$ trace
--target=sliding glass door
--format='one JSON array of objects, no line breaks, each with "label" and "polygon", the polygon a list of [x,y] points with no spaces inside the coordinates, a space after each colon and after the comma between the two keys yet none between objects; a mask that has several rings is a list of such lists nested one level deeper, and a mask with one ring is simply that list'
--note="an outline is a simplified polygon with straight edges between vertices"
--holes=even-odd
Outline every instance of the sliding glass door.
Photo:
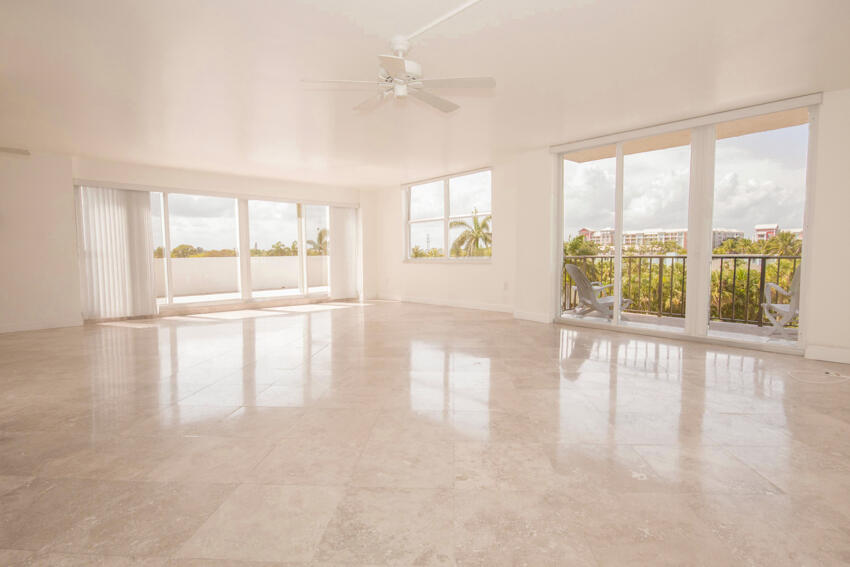
[{"label": "sliding glass door", "polygon": [[639,131],[600,138],[596,145],[566,144],[559,163],[562,169],[563,237],[558,243],[563,265],[558,280],[560,318],[648,329],[666,332],[793,345],[798,339],[798,322],[801,294],[810,109],[780,104],[786,108],[770,113],[739,111],[719,114],[716,123],[704,118],[679,122],[684,128],[660,126]]},{"label": "sliding glass door", "polygon": [[798,337],[799,291],[799,270],[802,264],[802,254],[809,124],[808,110],[805,108],[721,123],[716,126],[715,175],[709,335],[765,342],[795,342]]},{"label": "sliding glass door", "polygon": [[292,203],[252,200],[248,202],[249,211],[250,259],[251,278],[254,298],[296,296],[302,294],[301,246],[299,246],[299,227],[298,204]]},{"label": "sliding glass door", "polygon": [[172,248],[170,256],[173,302],[178,303],[189,303],[241,298],[239,287],[238,237],[236,199],[172,193],[168,195],[169,226]]},{"label": "sliding glass door", "polygon": [[688,203],[690,160],[690,132],[686,130],[623,142],[623,180],[622,291],[625,306],[621,321],[626,326],[651,327],[678,332],[684,329],[685,306],[684,297],[688,233]]},{"label": "sliding glass door", "polygon": [[150,192],[150,199],[151,223],[151,236],[153,252],[154,291],[157,305],[161,305],[168,302],[167,287],[167,280],[166,251],[168,248],[165,244],[165,235],[163,211],[163,194],[160,192]]},{"label": "sliding glass door", "polygon": [[[596,321],[607,323],[611,321],[605,312],[605,307],[597,310],[597,306],[612,302],[614,292],[615,210],[616,146],[608,146],[588,151],[575,152],[563,156],[563,228],[564,232],[563,253],[563,269],[560,288],[561,298],[560,306],[563,316],[575,318],[592,318]],[[586,290],[589,284],[593,298],[588,298]]]},{"label": "sliding glass door", "polygon": [[304,236],[306,248],[306,267],[307,289],[308,294],[328,293],[330,235],[329,230],[329,206],[304,205]]}]

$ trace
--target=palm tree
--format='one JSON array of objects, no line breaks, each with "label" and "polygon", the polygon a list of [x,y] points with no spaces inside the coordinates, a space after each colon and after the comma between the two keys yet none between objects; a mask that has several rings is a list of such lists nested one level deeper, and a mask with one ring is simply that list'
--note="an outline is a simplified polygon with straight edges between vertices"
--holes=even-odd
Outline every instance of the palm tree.
[{"label": "palm tree", "polygon": [[801,252],[801,242],[792,232],[779,232],[778,234],[767,241],[765,245],[765,251],[770,254],[780,256],[798,256]]},{"label": "palm tree", "polygon": [[312,254],[310,255],[327,255],[328,251],[328,229],[323,228],[321,229],[317,229],[317,235],[316,240],[308,240],[307,243],[310,247],[307,252]]},{"label": "palm tree", "polygon": [[455,220],[450,222],[450,228],[464,228],[463,232],[456,238],[452,244],[451,253],[454,256],[477,256],[488,255],[492,247],[491,214],[479,219],[477,209],[474,209],[471,224],[469,221]]}]

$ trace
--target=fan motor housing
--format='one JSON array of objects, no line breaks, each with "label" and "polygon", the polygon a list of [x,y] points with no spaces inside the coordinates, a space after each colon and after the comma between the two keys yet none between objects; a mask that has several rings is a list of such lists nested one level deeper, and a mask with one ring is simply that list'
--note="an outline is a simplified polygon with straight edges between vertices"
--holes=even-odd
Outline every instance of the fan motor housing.
[{"label": "fan motor housing", "polygon": [[406,79],[411,80],[422,79],[422,74],[421,65],[417,62],[405,59],[404,61],[405,67]]}]

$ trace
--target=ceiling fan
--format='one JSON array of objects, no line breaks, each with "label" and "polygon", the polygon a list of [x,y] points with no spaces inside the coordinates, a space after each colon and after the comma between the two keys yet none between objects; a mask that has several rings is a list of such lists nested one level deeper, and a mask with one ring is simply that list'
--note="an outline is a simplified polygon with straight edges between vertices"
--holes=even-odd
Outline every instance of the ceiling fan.
[{"label": "ceiling fan", "polygon": [[469,0],[469,1],[408,36],[395,36],[391,42],[392,54],[378,55],[378,77],[375,81],[339,80],[301,81],[305,83],[357,87],[375,88],[377,93],[355,106],[353,110],[364,111],[372,110],[390,98],[403,99],[410,96],[445,113],[449,113],[460,108],[454,102],[432,93],[429,89],[452,88],[467,88],[482,89],[495,87],[495,79],[491,77],[473,77],[425,79],[420,64],[406,58],[410,45],[410,40],[463,11],[482,0]]}]

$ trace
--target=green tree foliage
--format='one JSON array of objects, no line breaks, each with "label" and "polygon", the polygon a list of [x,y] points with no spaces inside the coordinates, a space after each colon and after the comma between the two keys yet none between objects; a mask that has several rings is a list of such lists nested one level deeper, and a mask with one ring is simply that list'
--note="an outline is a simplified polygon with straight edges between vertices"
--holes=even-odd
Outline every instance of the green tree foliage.
[{"label": "green tree foliage", "polygon": [[411,250],[411,254],[410,254],[412,258],[428,258],[445,257],[441,249],[437,248],[423,249],[418,246],[414,246]]},{"label": "green tree foliage", "polygon": [[171,258],[182,258],[195,257],[199,255],[199,251],[203,250],[188,244],[181,244],[171,250]]},{"label": "green tree foliage", "polygon": [[598,255],[601,253],[601,249],[599,245],[593,242],[588,240],[583,236],[579,235],[564,243],[564,256],[587,256]]},{"label": "green tree foliage", "polygon": [[796,256],[801,254],[802,248],[802,240],[792,233],[788,232],[780,232],[765,243],[765,250],[767,254],[782,256]]},{"label": "green tree foliage", "polygon": [[218,250],[202,250],[194,257],[233,257],[237,256],[236,250],[232,249],[220,249]]},{"label": "green tree foliage", "polygon": [[210,257],[233,257],[237,256],[237,252],[232,249],[205,250],[201,247],[197,247],[187,244],[181,244],[171,250],[171,258],[187,258]]},{"label": "green tree foliage", "polygon": [[164,257],[164,249],[162,246],[158,246],[155,250],[154,248],[153,257],[159,259],[160,259]]},{"label": "green tree foliage", "polygon": [[451,255],[457,257],[471,257],[490,256],[492,252],[492,245],[491,214],[479,219],[478,210],[474,209],[471,221],[461,220],[450,221],[450,229],[459,228],[464,229],[455,239],[451,247]]},{"label": "green tree foliage", "polygon": [[765,241],[754,241],[744,238],[727,239],[712,251],[717,255],[722,254],[726,255],[737,254],[762,254],[782,256],[800,256],[802,248],[802,240],[792,233],[788,232],[779,232],[777,235]]},{"label": "green tree foliage", "polygon": [[288,246],[279,241],[274,243],[270,249],[266,250],[260,249],[255,246],[255,247],[251,249],[251,256],[298,256],[298,248],[297,241],[293,241],[291,245]]},{"label": "green tree foliage", "polygon": [[328,231],[326,228],[317,229],[317,235],[315,239],[307,240],[306,244],[308,245],[307,254],[310,256],[322,256],[328,254]]},{"label": "green tree foliage", "polygon": [[[788,290],[795,272],[799,267],[802,241],[791,233],[782,232],[767,241],[754,242],[746,238],[729,239],[714,249],[714,255],[741,255],[739,258],[713,258],[711,275],[711,319],[759,322],[760,306],[765,300],[759,293],[763,270],[765,282],[773,282]],[[685,251],[675,243],[668,242],[658,248],[652,245],[624,250],[622,282],[624,298],[633,299],[629,311],[684,316],[686,289],[686,265],[683,258]],[[614,279],[613,258],[609,256],[574,253],[582,250],[580,243],[572,244],[576,239],[565,242],[565,262],[577,265],[591,281],[612,285]],[[562,301],[564,309],[572,309],[575,298],[566,292],[573,286],[565,270],[562,285]]]}]

